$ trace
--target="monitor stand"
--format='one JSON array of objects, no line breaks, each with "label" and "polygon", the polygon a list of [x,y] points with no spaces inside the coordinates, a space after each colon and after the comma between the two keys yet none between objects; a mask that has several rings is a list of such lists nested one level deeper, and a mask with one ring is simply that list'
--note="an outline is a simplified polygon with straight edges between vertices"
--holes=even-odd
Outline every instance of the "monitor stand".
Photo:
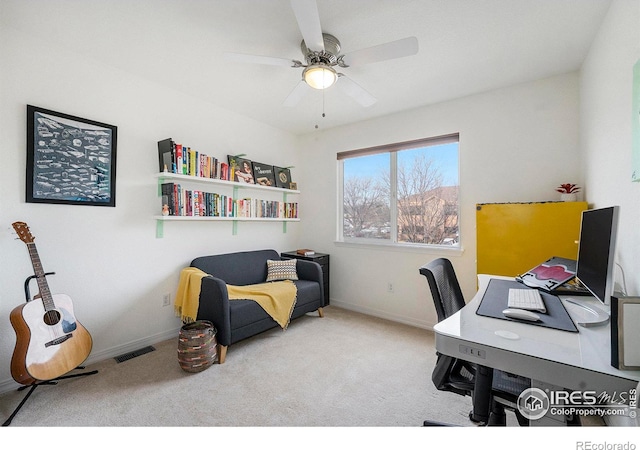
[{"label": "monitor stand", "polygon": [[567,297],[566,301],[583,309],[584,314],[580,314],[580,317],[576,321],[577,325],[587,328],[599,326],[607,324],[610,318],[610,314],[606,311],[596,306],[586,305],[576,300]]}]

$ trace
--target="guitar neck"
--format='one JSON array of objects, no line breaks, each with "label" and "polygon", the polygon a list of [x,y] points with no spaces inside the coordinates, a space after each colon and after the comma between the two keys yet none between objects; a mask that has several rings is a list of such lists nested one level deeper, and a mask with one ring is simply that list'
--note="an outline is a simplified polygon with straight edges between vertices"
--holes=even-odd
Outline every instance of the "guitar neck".
[{"label": "guitar neck", "polygon": [[26,243],[36,279],[41,297],[46,311],[55,309],[55,307],[52,296],[47,283],[46,278],[35,243],[31,242],[32,243]]}]

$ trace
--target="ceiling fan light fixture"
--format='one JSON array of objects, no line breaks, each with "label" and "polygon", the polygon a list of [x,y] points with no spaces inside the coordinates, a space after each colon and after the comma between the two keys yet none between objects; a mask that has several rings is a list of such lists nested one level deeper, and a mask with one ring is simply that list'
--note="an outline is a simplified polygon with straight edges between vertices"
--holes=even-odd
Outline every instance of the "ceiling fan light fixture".
[{"label": "ceiling fan light fixture", "polygon": [[325,65],[310,65],[303,72],[303,78],[310,87],[321,90],[331,86],[337,81],[337,74],[333,68]]}]

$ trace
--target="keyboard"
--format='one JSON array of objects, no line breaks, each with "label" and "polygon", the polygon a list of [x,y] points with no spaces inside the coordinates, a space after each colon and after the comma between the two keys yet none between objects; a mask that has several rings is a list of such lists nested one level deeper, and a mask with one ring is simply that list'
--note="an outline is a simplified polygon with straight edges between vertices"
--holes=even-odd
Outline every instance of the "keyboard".
[{"label": "keyboard", "polygon": [[538,289],[514,289],[509,289],[508,304],[508,308],[514,308],[535,311],[546,313],[546,307]]}]

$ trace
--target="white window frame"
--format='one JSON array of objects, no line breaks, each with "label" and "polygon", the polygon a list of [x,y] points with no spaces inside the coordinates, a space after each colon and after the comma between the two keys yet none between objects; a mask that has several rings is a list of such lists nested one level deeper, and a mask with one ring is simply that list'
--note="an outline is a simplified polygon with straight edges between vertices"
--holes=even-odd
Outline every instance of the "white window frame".
[{"label": "white window frame", "polygon": [[[460,230],[460,203],[458,199],[458,226],[459,240],[456,245],[431,244],[398,242],[397,221],[398,217],[397,204],[397,153],[404,150],[409,150],[424,147],[454,143],[458,143],[458,181],[460,166],[460,141],[459,132],[451,134],[360,149],[341,152],[337,152],[337,201],[338,209],[336,229],[337,229],[336,243],[345,245],[385,247],[406,249],[411,248],[420,250],[433,249],[440,251],[450,251],[458,253],[462,251],[462,236]],[[381,239],[358,237],[344,237],[344,160],[356,157],[376,154],[389,153],[390,159],[389,163],[391,184],[390,207],[390,223],[395,224],[391,228],[390,239]]]}]

